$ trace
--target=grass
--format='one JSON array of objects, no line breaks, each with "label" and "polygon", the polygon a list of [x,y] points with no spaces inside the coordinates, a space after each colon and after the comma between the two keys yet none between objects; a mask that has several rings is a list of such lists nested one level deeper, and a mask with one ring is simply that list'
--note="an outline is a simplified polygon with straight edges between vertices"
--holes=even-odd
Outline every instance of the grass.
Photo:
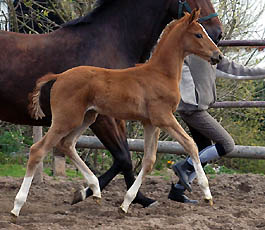
[{"label": "grass", "polygon": [[78,178],[83,178],[83,176],[80,171],[78,171],[70,169],[66,169],[66,173],[67,177],[71,178],[80,177]]},{"label": "grass", "polygon": [[[72,170],[74,169],[66,169],[66,176],[70,178],[74,178],[78,177],[82,179],[83,177],[80,171]],[[44,171],[47,175],[52,176],[52,170],[49,168],[44,168]]]},{"label": "grass", "polygon": [[[0,166],[0,176],[22,177],[24,177],[26,170],[26,169],[23,165],[19,164],[3,164],[1,165]],[[213,178],[218,174],[228,174],[241,173],[238,171],[236,171],[228,168],[224,166],[214,167],[212,166],[214,165],[208,164],[204,169],[206,173],[207,174],[212,178]],[[161,170],[154,169],[151,175],[158,176],[163,176],[164,180],[169,180],[171,179],[169,174],[168,173],[168,169],[169,168],[165,167]],[[82,179],[83,177],[80,172],[73,169],[66,168],[66,173],[67,177],[71,180],[73,178],[77,178],[77,177]],[[52,172],[50,168],[44,168],[44,173],[45,173],[50,176],[52,176]]]},{"label": "grass", "polygon": [[162,176],[164,180],[169,181],[171,180],[171,178],[168,172],[168,170],[165,166],[165,168],[161,170],[154,169],[151,173],[151,175],[156,176]]},{"label": "grass", "polygon": [[[24,177],[26,170],[26,169],[23,165],[15,164],[2,164],[4,165],[0,165],[0,176],[4,176],[19,177]],[[66,169],[66,173],[67,177],[71,178],[80,177],[78,178],[83,178],[83,177],[80,172],[72,169]],[[44,168],[44,173],[45,173],[50,176],[52,176],[52,173],[50,168]]]},{"label": "grass", "polygon": [[20,165],[16,164],[2,164],[4,165],[0,165],[0,176],[4,176],[19,177],[23,177],[25,175],[26,169],[26,168]]}]

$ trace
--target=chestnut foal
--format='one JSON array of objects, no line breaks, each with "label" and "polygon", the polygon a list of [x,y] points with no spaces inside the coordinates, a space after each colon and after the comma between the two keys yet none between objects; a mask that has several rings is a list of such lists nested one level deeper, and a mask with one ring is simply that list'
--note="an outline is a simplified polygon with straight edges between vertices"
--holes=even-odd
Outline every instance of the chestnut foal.
[{"label": "chestnut foal", "polygon": [[150,60],[146,63],[132,68],[116,70],[85,66],[73,68],[60,74],[49,74],[41,78],[37,83],[31,99],[31,103],[29,107],[32,116],[37,119],[45,116],[40,107],[39,100],[41,87],[49,81],[54,80],[50,96],[52,115],[52,124],[45,136],[31,147],[26,174],[23,182],[14,202],[14,209],[10,212],[17,217],[27,197],[37,164],[44,158],[45,154],[55,146],[67,155],[81,172],[92,190],[94,199],[101,199],[101,193],[97,177],[91,172],[78,155],[75,149],[75,145],[78,138],[86,128],[94,122],[98,114],[104,114],[120,119],[141,121],[144,127],[144,136],[145,144],[142,168],[134,183],[126,193],[121,208],[126,214],[131,203],[135,197],[144,177],[151,171],[156,158],[157,145],[160,129],[165,131],[181,144],[190,155],[198,177],[198,182],[202,189],[206,200],[212,204],[212,198],[207,179],[199,160],[197,147],[192,139],[178,123],[173,114],[180,100],[179,85],[184,57],[192,53],[198,55],[215,65],[221,58],[221,52],[208,36],[202,26],[197,22],[200,13],[199,10],[186,15],[178,21],[173,22],[167,26]]}]

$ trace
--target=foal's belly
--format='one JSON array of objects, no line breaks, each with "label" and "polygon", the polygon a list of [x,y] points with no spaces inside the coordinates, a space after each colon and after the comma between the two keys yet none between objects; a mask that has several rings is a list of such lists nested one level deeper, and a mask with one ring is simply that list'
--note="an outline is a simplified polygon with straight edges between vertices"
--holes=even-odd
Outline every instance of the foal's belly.
[{"label": "foal's belly", "polygon": [[139,108],[136,108],[138,109],[128,106],[129,107],[124,106],[121,106],[117,107],[104,108],[95,107],[95,111],[99,113],[100,114],[105,115],[116,118],[116,119],[125,120],[143,121],[148,119],[148,117],[145,111],[143,110],[139,110]]}]

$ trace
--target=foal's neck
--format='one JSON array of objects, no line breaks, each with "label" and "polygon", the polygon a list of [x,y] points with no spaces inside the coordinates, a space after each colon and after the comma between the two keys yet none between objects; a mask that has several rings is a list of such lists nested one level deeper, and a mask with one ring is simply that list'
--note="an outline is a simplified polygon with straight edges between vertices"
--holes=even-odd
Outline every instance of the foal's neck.
[{"label": "foal's neck", "polygon": [[179,28],[174,28],[174,31],[171,31],[164,40],[160,39],[162,43],[157,45],[156,49],[153,55],[150,59],[149,62],[151,66],[152,64],[154,68],[168,76],[169,78],[180,79],[185,55],[184,56],[185,50],[186,49],[182,46],[183,42],[183,37],[184,29],[178,24],[179,25],[175,25]]}]

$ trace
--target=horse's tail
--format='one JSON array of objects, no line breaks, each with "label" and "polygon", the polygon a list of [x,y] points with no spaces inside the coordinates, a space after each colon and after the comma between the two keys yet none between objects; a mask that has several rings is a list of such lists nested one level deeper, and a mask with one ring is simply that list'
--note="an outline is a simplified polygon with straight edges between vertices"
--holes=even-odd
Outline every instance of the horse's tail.
[{"label": "horse's tail", "polygon": [[41,108],[40,103],[41,90],[44,85],[50,81],[58,79],[57,78],[57,76],[58,75],[49,73],[49,74],[44,75],[44,76],[37,80],[36,85],[32,93],[29,94],[29,98],[30,104],[29,102],[28,108],[30,115],[32,118],[37,120],[40,119],[41,119],[46,116]]}]

